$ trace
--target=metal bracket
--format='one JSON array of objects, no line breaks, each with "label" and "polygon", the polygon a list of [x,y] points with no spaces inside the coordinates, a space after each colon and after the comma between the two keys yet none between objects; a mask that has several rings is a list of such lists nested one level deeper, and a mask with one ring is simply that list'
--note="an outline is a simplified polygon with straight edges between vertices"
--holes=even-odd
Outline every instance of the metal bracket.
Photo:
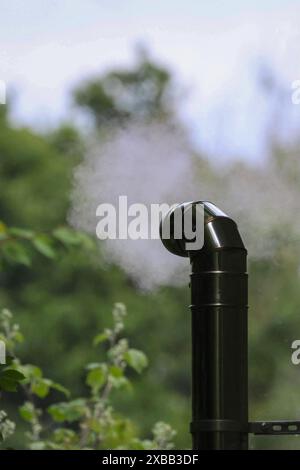
[{"label": "metal bracket", "polygon": [[267,421],[251,422],[249,423],[248,432],[257,435],[300,435],[300,421],[291,420],[289,421]]},{"label": "metal bracket", "polygon": [[248,422],[248,430],[238,422],[233,420],[225,420],[202,420],[191,423],[190,430],[192,433],[199,432],[241,432],[250,433],[256,435],[300,435],[300,421],[293,420],[285,421],[266,421]]}]

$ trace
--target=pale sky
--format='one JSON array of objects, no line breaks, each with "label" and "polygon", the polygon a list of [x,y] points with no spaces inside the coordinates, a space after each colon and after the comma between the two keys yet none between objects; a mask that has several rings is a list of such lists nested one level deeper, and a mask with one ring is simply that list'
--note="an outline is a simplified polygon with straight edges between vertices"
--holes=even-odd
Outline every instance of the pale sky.
[{"label": "pale sky", "polygon": [[[28,0],[0,0],[1,16],[0,43],[0,79],[6,82],[8,91],[15,93],[14,120],[39,127],[51,126],[70,115],[69,98],[71,90],[81,79],[115,66],[126,66],[134,60],[134,46],[138,41],[147,44],[152,56],[167,66],[174,72],[176,81],[190,91],[181,110],[200,144],[209,150],[227,154],[244,154],[257,159],[263,150],[260,136],[268,106],[265,98],[256,91],[254,84],[255,71],[258,63],[266,60],[274,68],[285,87],[289,90],[293,81],[300,78],[300,0],[212,0],[208,2],[192,0]],[[291,111],[297,123],[300,116],[300,107],[291,104]]]}]

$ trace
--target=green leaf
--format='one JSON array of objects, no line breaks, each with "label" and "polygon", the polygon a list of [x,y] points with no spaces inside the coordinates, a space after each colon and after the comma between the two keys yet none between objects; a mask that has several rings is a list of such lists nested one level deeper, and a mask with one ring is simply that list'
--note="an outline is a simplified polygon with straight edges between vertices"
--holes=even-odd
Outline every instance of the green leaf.
[{"label": "green leaf", "polygon": [[91,250],[95,248],[95,240],[89,235],[85,233],[81,232],[77,232],[77,236],[80,242],[80,244],[83,248],[87,250]]},{"label": "green leaf", "polygon": [[107,373],[106,369],[103,364],[102,366],[95,368],[94,368],[88,372],[86,380],[87,385],[89,385],[92,389],[94,393],[97,393],[105,383],[107,377]]},{"label": "green leaf", "polygon": [[27,379],[31,379],[42,378],[42,370],[38,367],[34,365],[28,364],[26,365],[21,366],[21,369]]},{"label": "green leaf", "polygon": [[109,367],[109,374],[114,377],[117,378],[123,377],[123,371],[120,367],[113,365]]},{"label": "green leaf", "polygon": [[60,241],[66,245],[77,245],[81,243],[80,236],[79,238],[78,233],[71,229],[67,227],[60,227],[53,231],[53,236]]},{"label": "green leaf", "polygon": [[44,450],[46,446],[46,443],[42,441],[35,441],[30,444],[30,450]]},{"label": "green leaf", "polygon": [[93,345],[96,346],[101,343],[102,343],[108,339],[109,337],[108,333],[104,332],[99,334],[94,338],[93,343]]},{"label": "green leaf", "polygon": [[52,242],[51,238],[46,235],[42,234],[35,236],[32,241],[33,245],[36,249],[39,252],[46,257],[51,259],[55,258],[56,254],[54,248],[53,250]]},{"label": "green leaf", "polygon": [[98,419],[93,418],[89,420],[89,426],[92,431],[98,434],[99,433],[100,433],[104,426],[102,421]]},{"label": "green leaf", "polygon": [[86,414],[86,405],[85,400],[81,399],[77,399],[70,402],[64,402],[52,405],[48,408],[48,412],[56,422],[61,422],[66,421],[71,422],[76,421]]},{"label": "green leaf", "polygon": [[69,444],[71,441],[76,442],[77,438],[77,435],[75,431],[65,428],[58,428],[60,429],[56,429],[53,433],[53,439],[55,442],[56,443],[60,443],[63,445],[67,440]]},{"label": "green leaf", "polygon": [[136,371],[136,372],[141,373],[146,366],[147,368],[148,362],[148,360],[145,354],[141,351],[134,349],[129,349],[124,355],[124,359],[128,365]]},{"label": "green leaf", "polygon": [[62,243],[67,246],[73,245],[76,246],[80,245],[82,247],[88,250],[94,249],[95,245],[94,240],[88,235],[86,233],[75,231],[68,227],[60,227],[53,231],[53,236]]},{"label": "green leaf", "polygon": [[27,266],[30,266],[31,262],[31,260],[27,252],[23,246],[18,242],[11,240],[7,240],[9,241],[4,242],[1,249],[3,255],[5,259],[11,263],[20,264]]},{"label": "green leaf", "polygon": [[25,403],[25,404],[19,407],[19,413],[21,417],[22,417],[24,421],[31,422],[35,419],[36,415],[35,411],[31,403]]},{"label": "green leaf", "polygon": [[63,406],[63,404],[55,404],[57,405],[52,405],[48,408],[48,412],[54,420],[54,421],[59,422],[67,421],[67,411]]},{"label": "green leaf", "polygon": [[10,235],[26,239],[32,239],[34,235],[34,232],[30,230],[21,228],[11,227],[8,231]]},{"label": "green leaf", "polygon": [[31,385],[31,392],[38,396],[40,398],[44,398],[48,395],[50,386],[49,381],[48,383],[47,379],[36,379]]},{"label": "green leaf", "polygon": [[22,373],[14,369],[6,369],[2,370],[1,368],[0,377],[0,389],[5,391],[14,392],[17,390],[17,387],[20,381],[22,381],[25,377]]},{"label": "green leaf", "polygon": [[20,331],[16,331],[13,333],[13,337],[14,341],[19,342],[17,343],[22,343],[24,341],[24,337],[22,333]]},{"label": "green leaf", "polygon": [[118,377],[111,375],[109,375],[109,380],[114,389],[124,389],[131,390],[132,388],[132,386],[129,380],[125,377],[124,376]]},{"label": "green leaf", "polygon": [[24,374],[17,370],[13,369],[6,369],[1,375],[1,376],[4,375],[4,376],[14,380],[17,381],[21,381],[25,379],[25,378]]},{"label": "green leaf", "polygon": [[6,354],[6,364],[4,365],[8,366],[12,364],[15,359],[14,357],[8,354],[7,356]]},{"label": "green leaf", "polygon": [[69,390],[60,384],[56,383],[51,381],[51,388],[58,391],[62,393],[67,397],[71,396]]},{"label": "green leaf", "polygon": [[132,448],[132,449],[137,450],[145,450],[149,449],[152,443],[150,440],[142,440],[135,438],[133,438],[131,442]]},{"label": "green leaf", "polygon": [[86,365],[86,369],[89,370],[96,369],[94,368],[102,367],[103,365],[103,363],[96,362],[94,363],[90,363]]}]

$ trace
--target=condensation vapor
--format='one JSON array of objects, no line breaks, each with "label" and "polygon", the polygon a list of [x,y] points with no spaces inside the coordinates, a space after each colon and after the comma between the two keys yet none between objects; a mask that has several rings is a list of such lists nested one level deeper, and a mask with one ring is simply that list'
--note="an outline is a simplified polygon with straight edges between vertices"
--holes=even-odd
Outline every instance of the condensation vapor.
[{"label": "condensation vapor", "polygon": [[[202,158],[196,157],[185,133],[178,126],[159,123],[145,126],[134,123],[123,129],[112,132],[104,141],[95,139],[90,145],[83,162],[75,171],[70,223],[75,227],[95,234],[97,222],[96,209],[100,203],[113,203],[117,208],[119,195],[128,196],[128,203],[143,203],[149,206],[152,203],[173,203],[192,200],[209,200],[218,205],[238,222],[240,230],[251,257],[265,257],[272,258],[277,247],[278,239],[286,236],[290,243],[300,237],[300,224],[294,214],[298,214],[299,201],[299,187],[290,182],[291,172],[271,162],[257,168],[238,163],[210,170],[209,163]],[[127,240],[108,240],[100,242],[107,259],[121,266],[142,289],[151,289],[160,285],[186,283],[189,266],[187,259],[172,255],[166,251],[159,240]],[[297,157],[290,165],[299,172],[299,165]]]},{"label": "condensation vapor", "polygon": [[[127,195],[128,205],[141,202],[149,207],[151,203],[173,203],[191,199],[196,193],[189,183],[192,170],[191,152],[185,134],[175,126],[160,123],[146,126],[135,124],[113,133],[105,142],[96,140],[91,144],[83,162],[76,170],[74,187],[72,211],[70,215],[71,225],[94,234],[98,220],[96,216],[96,207],[102,203],[113,203],[117,208],[119,195]],[[129,240],[108,240],[100,242],[105,250],[106,258],[120,265],[141,288],[150,289],[162,284],[177,283],[187,275],[188,264],[186,260],[172,256],[165,249],[159,240]]]}]

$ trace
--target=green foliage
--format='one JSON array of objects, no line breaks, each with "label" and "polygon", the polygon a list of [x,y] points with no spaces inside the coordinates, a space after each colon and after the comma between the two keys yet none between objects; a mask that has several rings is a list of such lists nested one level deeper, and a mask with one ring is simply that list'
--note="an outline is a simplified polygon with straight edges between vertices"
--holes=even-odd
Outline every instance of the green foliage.
[{"label": "green foliage", "polygon": [[[62,415],[66,416],[64,406],[80,407],[75,397],[100,394],[109,376],[112,390],[110,401],[113,408],[117,408],[121,417],[114,415],[115,430],[107,425],[106,441],[110,445],[122,446],[121,442],[136,448],[140,445],[133,422],[138,422],[143,436],[149,436],[153,420],[167,420],[177,429],[176,446],[182,448],[191,446],[186,424],[190,421],[190,338],[188,313],[189,293],[187,288],[162,288],[154,292],[139,292],[120,268],[103,262],[100,246],[96,251],[88,237],[75,236],[66,225],[73,168],[84,152],[86,141],[72,124],[64,124],[56,130],[40,135],[30,129],[21,129],[9,123],[5,106],[0,106],[0,218],[8,225],[0,224],[0,303],[15,311],[27,341],[23,342],[17,323],[10,326],[11,318],[4,320],[10,329],[7,342],[10,352],[17,344],[26,365],[37,362],[44,375],[20,380],[17,393],[2,392],[1,402],[12,417],[25,380],[30,393],[21,409],[24,417],[31,427],[31,447],[43,448],[45,440],[40,438],[40,418],[53,419],[46,410],[62,405]],[[299,402],[299,369],[290,364],[290,345],[299,330],[299,258],[282,238],[290,234],[287,227],[273,234],[278,252],[271,263],[268,259],[252,259],[249,264],[250,296],[249,300],[250,396],[252,419],[267,419],[294,418]],[[110,128],[131,120],[162,120],[173,111],[172,76],[142,53],[134,67],[109,72],[79,85],[74,98],[79,110],[89,114],[102,134]],[[108,315],[111,304],[122,298],[131,313],[127,320],[128,338],[145,351],[152,366],[143,374],[134,376],[127,357],[126,373],[117,365],[96,359],[89,341],[111,321]],[[278,180],[298,188],[300,183],[299,163],[299,144],[292,149],[274,148],[266,169],[272,173],[275,165],[280,171]],[[226,180],[209,158],[200,158],[195,151],[195,172],[191,176],[198,182],[205,181],[205,188],[214,193],[219,186],[225,195],[233,179]],[[235,175],[234,187],[238,194],[250,198],[252,169],[246,164],[234,163],[223,170]],[[76,447],[78,432],[62,421],[51,437],[54,446]],[[13,436],[11,420],[0,414],[0,433],[11,439],[5,443],[17,448],[24,447],[24,436],[20,422]],[[63,382],[72,392],[72,398],[64,397],[62,403],[51,403],[58,393],[48,381],[52,376],[54,385]],[[109,346],[112,328],[108,328],[94,339],[94,345]],[[237,185],[241,173],[249,176],[249,184],[241,192]],[[141,368],[146,363],[134,354],[129,360]],[[294,445],[276,437],[275,448]],[[32,381],[35,390],[49,393],[42,399],[30,390]],[[128,344],[122,343],[124,354],[128,357]],[[134,388],[127,384],[135,376]],[[6,227],[25,227],[29,229],[10,229]],[[36,233],[40,242],[33,242]],[[270,188],[266,177],[266,192]],[[131,419],[121,418],[124,414]]]},{"label": "green foliage", "polygon": [[[146,356],[140,351],[129,348],[128,341],[120,335],[124,328],[125,306],[119,302],[114,306],[113,315],[114,323],[112,328],[106,331],[107,344],[105,361],[88,364],[87,368],[86,381],[90,392],[84,397],[70,399],[70,393],[63,386],[43,377],[43,372],[39,367],[28,364],[22,364],[16,357],[11,361],[11,365],[0,370],[0,386],[2,390],[8,392],[15,391],[21,381],[25,399],[23,403],[19,408],[19,415],[29,426],[30,430],[26,434],[27,445],[31,450],[52,449],[104,449],[108,448],[151,449],[171,449],[173,445],[172,441],[176,432],[168,425],[159,421],[153,428],[153,439],[141,439],[138,435],[138,428],[131,420],[123,416],[112,407],[110,397],[114,390],[129,384],[130,380],[125,376],[127,367],[131,367],[140,373],[147,363]],[[14,331],[15,326],[12,322],[12,315],[4,309],[0,317],[2,327],[1,336],[6,343],[14,350],[18,342],[17,338],[11,336],[10,332]],[[0,436],[5,445],[7,440],[13,433],[15,429],[15,424],[7,418],[7,413],[0,411]],[[69,400],[54,403],[43,409],[37,405],[35,397],[45,400],[51,389],[63,393]],[[49,418],[52,422],[49,431]]]},{"label": "green foliage", "polygon": [[15,392],[16,392],[20,381],[23,381],[25,377],[20,371],[13,369],[0,366],[0,390],[4,391]]},{"label": "green foliage", "polygon": [[163,119],[171,114],[170,105],[170,96],[169,92],[171,77],[167,70],[153,63],[145,49],[139,48],[137,56],[137,63],[136,67],[129,71],[123,70],[115,70],[108,73],[103,76],[91,80],[76,89],[74,93],[74,99],[76,104],[88,112],[95,122],[98,127],[110,125],[120,125],[131,119],[143,120]]},{"label": "green foliage", "polygon": [[48,409],[48,413],[50,414],[54,421],[59,423],[62,422],[66,422],[71,423],[77,421],[85,416],[86,410],[86,400],[82,399],[77,399],[67,402],[63,402],[51,405]]},{"label": "green foliage", "polygon": [[84,151],[84,144],[80,134],[78,130],[74,127],[72,123],[63,123],[60,127],[56,129],[52,132],[45,136],[46,141],[60,154],[69,158],[72,162],[74,159],[79,159]]},{"label": "green foliage", "polygon": [[2,442],[9,438],[14,433],[15,429],[15,423],[10,420],[9,420],[7,415],[4,411],[0,411],[0,441]]},{"label": "green foliage", "polygon": [[141,373],[146,366],[148,365],[148,361],[147,358],[144,353],[138,350],[134,349],[129,349],[124,355],[124,359],[129,366],[130,366],[139,373]]},{"label": "green foliage", "polygon": [[[188,356],[189,352],[189,322],[182,322],[182,315],[188,301],[185,289],[166,288],[154,293],[140,292],[122,270],[114,265],[108,265],[103,259],[100,246],[96,247],[89,237],[82,235],[81,244],[64,243],[65,234],[53,232],[53,227],[65,228],[70,204],[69,197],[72,186],[74,165],[78,163],[88,143],[72,123],[68,123],[46,133],[39,134],[28,128],[18,128],[3,116],[0,122],[0,218],[9,227],[26,227],[28,239],[23,239],[20,233],[13,233],[34,269],[28,269],[28,265],[6,259],[1,253],[1,228],[0,233],[0,303],[15,311],[27,341],[19,345],[25,362],[32,364],[38,359],[40,368],[57,383],[62,382],[78,396],[84,394],[84,380],[80,380],[80,371],[94,360],[90,342],[96,331],[101,331],[110,321],[109,316],[110,306],[118,299],[123,299],[131,313],[127,320],[128,337],[133,340],[137,349],[142,348],[149,358],[152,367],[146,373],[137,376],[135,386],[131,393],[124,393],[122,386],[124,379],[117,377],[118,369],[112,367],[110,374],[120,387],[115,387],[111,401],[124,413],[139,422],[143,435],[149,435],[153,421],[158,419],[170,422],[178,430],[177,445],[183,448],[190,445],[190,438],[186,430],[189,414],[188,394],[189,390]],[[138,119],[162,119],[173,107],[168,97],[172,95],[170,74],[144,54],[140,52],[135,67],[112,72],[121,73],[120,82],[123,97],[129,96],[128,106],[118,98],[118,86],[110,89],[108,73],[105,82],[105,92],[113,98],[117,114],[131,112],[130,119],[135,119],[135,108],[139,114]],[[50,246],[56,253],[55,258],[48,258],[33,245],[30,232],[52,238]],[[1,401],[11,415],[15,408],[15,394],[6,394]],[[23,447],[23,435],[19,427],[10,442],[13,447]],[[179,330],[174,328],[166,338],[165,331],[169,330],[170,322],[183,325]],[[102,101],[98,100],[102,134],[107,131],[101,117]],[[96,123],[92,107],[78,107],[79,113],[86,109]],[[118,117],[107,121],[110,127],[120,121]],[[112,115],[114,109],[104,108],[105,114]],[[95,77],[95,82],[104,84],[103,77]],[[148,113],[146,102],[152,106]],[[53,390],[44,401],[50,400]],[[86,83],[79,84],[81,89],[85,88]],[[58,362],[54,357],[64,357]],[[128,369],[129,376],[135,372]],[[142,94],[143,86],[146,92]]]},{"label": "green foliage", "polygon": [[10,311],[6,309],[3,309],[0,316],[0,339],[10,351],[11,355],[7,353],[7,348],[6,351],[6,360],[5,364],[0,364],[0,391],[16,392],[19,384],[21,382],[25,379],[25,377],[21,370],[15,366],[15,361],[13,355],[15,345],[23,341],[23,337],[21,333],[17,324],[12,324],[12,315]]},{"label": "green foliage", "polygon": [[77,232],[65,226],[59,227],[51,232],[47,233],[40,233],[25,229],[14,228],[8,228],[4,223],[0,221],[0,261],[5,266],[6,263],[13,264],[20,264],[29,267],[31,263],[35,251],[47,258],[51,259],[55,259],[58,254],[60,248],[71,248],[75,246],[81,246],[88,249],[92,249],[94,245],[90,237],[80,232]]}]

